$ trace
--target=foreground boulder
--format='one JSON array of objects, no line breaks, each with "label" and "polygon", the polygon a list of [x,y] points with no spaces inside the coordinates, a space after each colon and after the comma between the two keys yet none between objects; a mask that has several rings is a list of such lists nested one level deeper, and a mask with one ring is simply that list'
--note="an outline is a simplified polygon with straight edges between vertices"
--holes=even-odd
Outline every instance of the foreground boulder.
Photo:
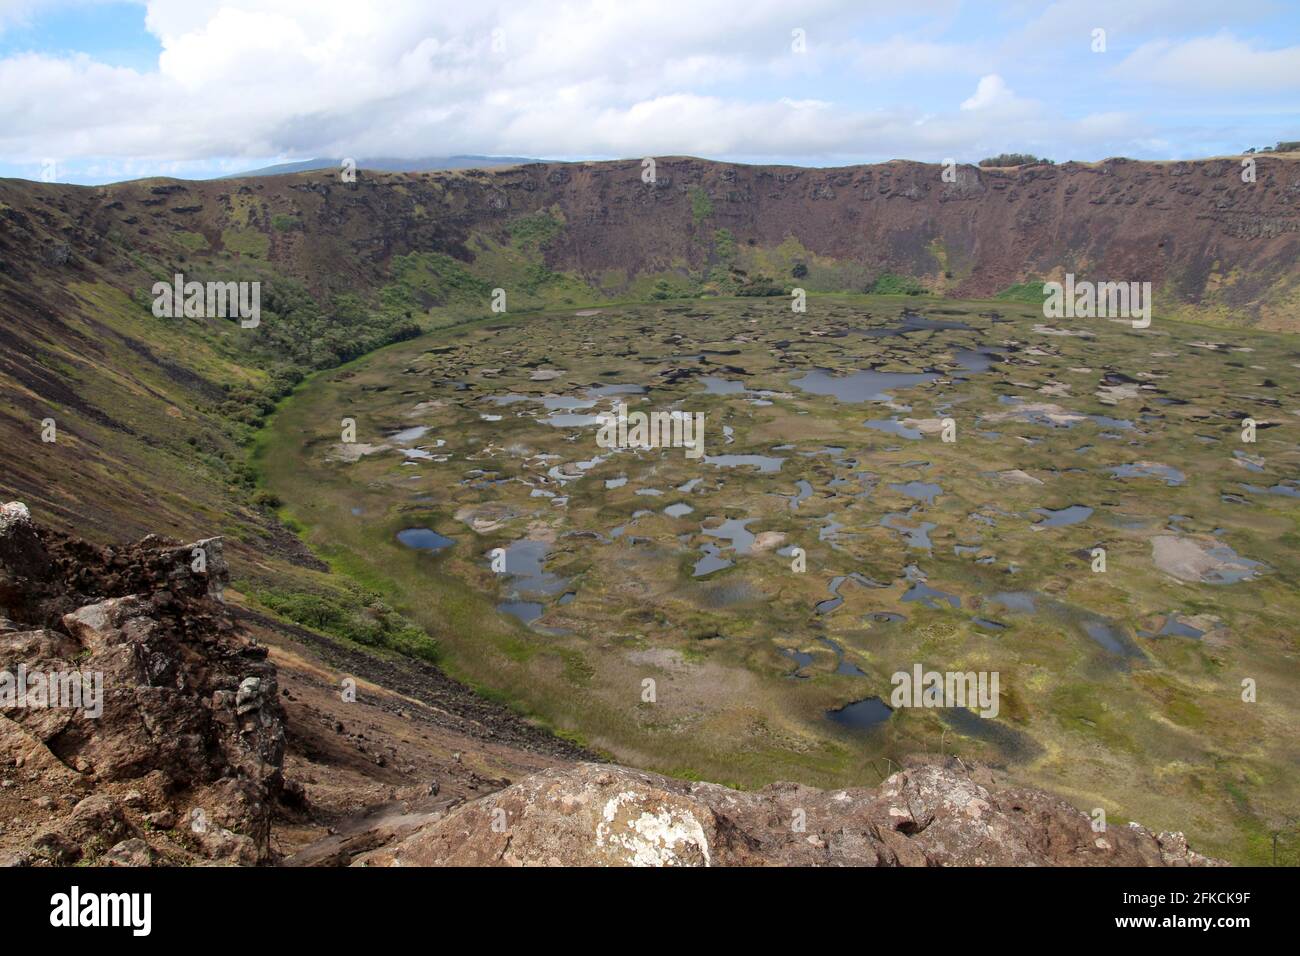
[{"label": "foreground boulder", "polygon": [[274,667],[266,660],[266,650],[237,637],[220,595],[228,576],[220,538],[182,545],[152,537],[124,548],[103,548],[35,525],[21,504],[0,505],[0,767],[12,768],[22,783],[45,792],[41,808],[53,814],[33,833],[19,862],[71,863],[110,854],[116,864],[153,860],[134,840],[182,824],[166,842],[179,863],[195,858],[254,864],[270,856],[271,808],[281,790],[285,732]]},{"label": "foreground boulder", "polygon": [[503,790],[459,808],[390,846],[361,856],[358,865],[752,866],[756,865],[949,866],[1064,865],[1149,866],[1212,865],[1216,862],[1190,850],[1181,834],[1154,834],[1135,823],[1094,833],[1091,818],[1060,799],[1033,789],[998,789],[989,771],[952,761],[939,764],[919,763],[894,774],[875,789],[825,791],[794,784],[775,784],[755,792],[742,792],[711,784],[690,783],[625,768],[589,763],[537,773]]}]

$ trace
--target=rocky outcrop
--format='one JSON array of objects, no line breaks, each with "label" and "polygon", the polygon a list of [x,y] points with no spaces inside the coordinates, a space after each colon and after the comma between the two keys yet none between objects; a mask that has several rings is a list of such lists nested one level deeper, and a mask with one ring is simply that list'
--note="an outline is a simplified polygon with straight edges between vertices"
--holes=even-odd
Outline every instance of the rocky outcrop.
[{"label": "rocky outcrop", "polygon": [[713,784],[685,782],[626,768],[584,763],[569,769],[544,771],[432,821],[394,845],[361,856],[358,865],[792,866],[1186,866],[1218,863],[1190,850],[1182,833],[1153,833],[1136,823],[1094,832],[1091,818],[1060,799],[1034,789],[1000,789],[989,770],[956,762],[917,763],[891,776],[875,789],[825,791],[796,784],[775,784],[756,792],[740,792]]},{"label": "rocky outcrop", "polygon": [[114,849],[116,862],[152,858],[130,842],[143,832],[184,826],[172,839],[176,851],[229,862],[255,863],[270,856],[271,807],[282,787],[285,730],[274,670],[265,650],[237,637],[220,596],[228,575],[219,538],[184,545],[152,537],[124,548],[103,548],[35,525],[21,504],[0,507],[0,762],[51,793],[47,809],[73,808],[40,828],[29,842],[27,860],[69,863]]}]

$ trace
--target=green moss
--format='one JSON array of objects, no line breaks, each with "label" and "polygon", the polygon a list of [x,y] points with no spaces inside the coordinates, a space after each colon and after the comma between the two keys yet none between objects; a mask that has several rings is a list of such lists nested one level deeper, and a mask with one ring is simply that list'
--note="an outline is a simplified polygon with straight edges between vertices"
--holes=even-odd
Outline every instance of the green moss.
[{"label": "green moss", "polygon": [[545,249],[553,239],[563,231],[564,223],[562,219],[543,210],[512,221],[507,228],[513,244],[520,249],[528,251],[540,251]]},{"label": "green moss", "polygon": [[253,196],[243,192],[235,192],[230,197],[231,206],[230,219],[234,226],[240,228],[247,227],[253,219],[258,203],[257,199]]},{"label": "green moss", "polygon": [[269,251],[269,238],[262,232],[254,228],[228,228],[222,232],[222,241],[226,250],[245,256],[261,259],[267,258]]},{"label": "green moss", "polygon": [[714,235],[714,252],[718,259],[728,264],[735,259],[737,251],[733,234],[728,229],[716,229]]},{"label": "green moss", "polygon": [[690,196],[693,222],[698,225],[711,216],[714,210],[712,202],[707,192],[702,187],[691,187]]},{"label": "green moss", "polygon": [[179,231],[173,234],[173,238],[177,243],[190,252],[197,252],[209,248],[209,243],[206,237],[200,233],[189,231]]},{"label": "green moss", "polygon": [[419,302],[442,306],[459,303],[472,303],[486,309],[493,285],[471,273],[462,262],[442,253],[417,253],[393,258],[392,272],[396,281],[381,292],[381,297],[388,307],[402,309],[417,308]]}]

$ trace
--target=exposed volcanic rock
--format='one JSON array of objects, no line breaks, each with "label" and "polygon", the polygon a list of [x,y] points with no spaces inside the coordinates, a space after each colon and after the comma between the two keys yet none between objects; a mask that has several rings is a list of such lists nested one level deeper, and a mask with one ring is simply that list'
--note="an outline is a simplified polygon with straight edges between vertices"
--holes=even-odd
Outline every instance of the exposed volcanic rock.
[{"label": "exposed volcanic rock", "polygon": [[394,845],[361,856],[359,865],[545,865],[748,866],[783,865],[938,866],[987,865],[1155,866],[1214,865],[1218,862],[1191,851],[1181,833],[1154,834],[1136,823],[1094,832],[1091,818],[1060,799],[1034,789],[999,789],[990,770],[953,762],[917,764],[892,775],[875,789],[825,791],[787,782],[744,793],[709,783],[690,783],[625,768],[585,763],[569,769],[543,771],[423,826]]},{"label": "exposed volcanic rock", "polygon": [[[184,545],[151,537],[124,548],[101,548],[33,524],[24,507],[13,502],[0,508],[0,666],[8,695],[0,703],[0,762],[37,777],[51,792],[90,794],[34,836],[26,860],[70,863],[137,837],[144,824],[168,830],[178,819],[186,830],[177,841],[203,857],[250,864],[268,858],[272,803],[281,791],[285,735],[275,673],[264,648],[238,639],[219,595],[228,575],[219,538]],[[133,844],[115,848],[122,861],[147,857]],[[125,782],[137,783],[128,800],[117,795]]]}]

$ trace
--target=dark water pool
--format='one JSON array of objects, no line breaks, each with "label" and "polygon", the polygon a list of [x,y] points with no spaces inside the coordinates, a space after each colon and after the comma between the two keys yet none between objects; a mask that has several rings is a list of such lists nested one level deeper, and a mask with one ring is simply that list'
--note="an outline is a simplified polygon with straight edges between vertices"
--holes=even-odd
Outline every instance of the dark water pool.
[{"label": "dark water pool", "polygon": [[871,697],[850,703],[841,708],[827,711],[826,716],[834,723],[853,730],[869,730],[887,721],[894,711],[878,697]]},{"label": "dark water pool", "polygon": [[899,373],[862,370],[838,376],[825,369],[817,369],[791,380],[791,384],[803,391],[816,395],[831,396],[842,402],[854,403],[891,400],[887,390],[906,388],[936,380],[939,376],[928,373]]},{"label": "dark water pool", "polygon": [[454,540],[425,527],[413,527],[398,532],[397,537],[400,543],[412,549],[436,553],[453,545]]}]

